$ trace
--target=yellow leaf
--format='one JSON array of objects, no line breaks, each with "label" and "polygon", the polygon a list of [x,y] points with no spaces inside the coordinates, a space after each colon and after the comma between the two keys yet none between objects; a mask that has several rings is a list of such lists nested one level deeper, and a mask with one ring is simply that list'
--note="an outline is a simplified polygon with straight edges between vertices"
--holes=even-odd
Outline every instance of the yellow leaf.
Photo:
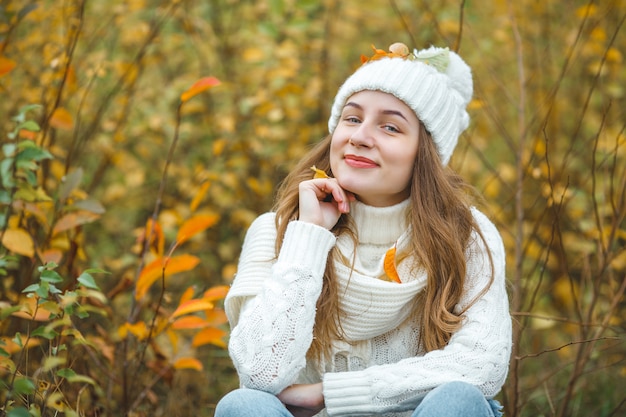
[{"label": "yellow leaf", "polygon": [[204,293],[203,298],[212,301],[225,298],[225,297],[229,290],[229,286],[225,285],[220,285],[222,286],[215,286],[209,289]]},{"label": "yellow leaf", "polygon": [[53,112],[49,122],[51,126],[58,129],[67,130],[73,130],[73,118],[69,112],[69,111],[64,108],[60,107]]},{"label": "yellow leaf", "polygon": [[384,270],[388,277],[394,282],[401,283],[401,281],[396,269],[395,264],[396,251],[396,247],[394,246],[387,251],[385,255],[384,262]]},{"label": "yellow leaf", "polygon": [[147,337],[149,333],[148,329],[146,324],[142,321],[135,323],[126,323],[118,328],[118,333],[121,338],[125,339],[128,333],[135,335],[139,340],[143,340]]},{"label": "yellow leaf", "polygon": [[313,172],[314,170],[314,179],[321,178],[329,178],[325,171],[319,169],[314,165],[310,168]]},{"label": "yellow leaf", "polygon": [[195,300],[190,300],[183,303],[172,313],[171,318],[175,318],[183,315],[205,310],[214,308],[214,304],[209,301],[204,299],[193,299]]},{"label": "yellow leaf", "polygon": [[183,103],[187,101],[198,94],[215,86],[216,86],[222,83],[216,78],[214,77],[204,77],[192,85],[188,90],[181,94],[180,98]]},{"label": "yellow leaf", "polygon": [[227,334],[225,331],[218,328],[211,327],[201,331],[196,334],[192,341],[192,346],[196,347],[207,344],[212,344],[221,347],[225,348],[226,344],[222,338]]},{"label": "yellow leaf", "polygon": [[138,299],[142,298],[157,279],[163,276],[167,277],[173,274],[190,270],[194,268],[199,262],[199,258],[188,254],[169,258],[159,257],[143,268],[137,281],[135,298]]},{"label": "yellow leaf", "polygon": [[175,369],[194,369],[198,371],[202,371],[203,368],[201,363],[198,359],[194,358],[187,357],[185,358],[180,358],[175,361],[174,365],[173,365]]},{"label": "yellow leaf", "polygon": [[214,214],[212,215],[197,215],[191,218],[184,222],[178,232],[176,240],[178,245],[186,241],[194,235],[203,231],[217,223],[219,219],[219,215]]},{"label": "yellow leaf", "polygon": [[196,316],[186,316],[180,318],[176,320],[172,324],[172,328],[177,330],[200,329],[208,327],[209,323],[204,319],[200,317]]},{"label": "yellow leaf", "polygon": [[34,256],[35,252],[33,241],[31,237],[24,229],[16,228],[10,228],[5,231],[2,237],[2,245],[10,251],[14,253],[28,257]]},{"label": "yellow leaf", "polygon": [[195,194],[193,199],[190,205],[190,211],[193,212],[197,209],[202,200],[206,194],[211,184],[208,180],[207,182],[203,183],[199,191]]},{"label": "yellow leaf", "polygon": [[14,69],[17,64],[16,63],[16,62],[10,59],[3,56],[0,56],[0,76],[2,76],[8,73]]}]

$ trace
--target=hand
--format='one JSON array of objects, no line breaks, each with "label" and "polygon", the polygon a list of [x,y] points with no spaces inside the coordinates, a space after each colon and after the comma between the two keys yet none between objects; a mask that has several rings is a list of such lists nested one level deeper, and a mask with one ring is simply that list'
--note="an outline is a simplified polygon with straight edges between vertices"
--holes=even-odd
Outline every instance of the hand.
[{"label": "hand", "polygon": [[311,417],[318,413],[325,407],[322,389],[322,382],[314,384],[295,384],[285,389],[280,393],[278,394],[278,398],[284,403],[289,411],[296,417]]},{"label": "hand", "polygon": [[349,202],[355,199],[353,194],[342,189],[335,178],[319,178],[301,182],[299,186],[299,220],[309,222],[323,227],[329,230],[336,224],[341,214],[349,212]]}]

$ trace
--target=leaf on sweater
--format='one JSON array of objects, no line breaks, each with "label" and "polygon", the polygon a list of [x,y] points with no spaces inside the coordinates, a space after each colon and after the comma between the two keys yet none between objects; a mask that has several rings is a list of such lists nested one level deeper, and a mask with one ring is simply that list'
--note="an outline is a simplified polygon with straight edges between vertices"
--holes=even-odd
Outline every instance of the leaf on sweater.
[{"label": "leaf on sweater", "polygon": [[395,263],[396,255],[396,246],[395,246],[391,248],[386,252],[384,260],[384,270],[387,275],[390,279],[390,280],[398,283],[402,283],[396,269]]},{"label": "leaf on sweater", "polygon": [[325,171],[322,170],[317,168],[314,164],[310,169],[313,171],[314,171],[314,179],[323,178],[329,178]]}]

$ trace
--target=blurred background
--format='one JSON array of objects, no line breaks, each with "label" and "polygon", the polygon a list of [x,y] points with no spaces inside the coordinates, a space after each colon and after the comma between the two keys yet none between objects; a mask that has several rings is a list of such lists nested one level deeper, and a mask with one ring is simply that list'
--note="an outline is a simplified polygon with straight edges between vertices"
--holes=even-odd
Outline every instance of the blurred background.
[{"label": "blurred background", "polygon": [[[419,49],[434,45],[457,50],[473,70],[475,93],[470,105],[471,125],[461,138],[451,164],[485,197],[476,203],[497,224],[505,241],[515,344],[508,381],[499,397],[508,416],[626,416],[625,290],[626,286],[626,73],[624,69],[626,0],[495,0],[491,1],[363,0],[107,0],[1,0],[0,5],[0,169],[0,236],[0,416],[212,416],[216,400],[238,384],[225,348],[228,328],[219,303],[234,274],[243,236],[252,219],[272,206],[275,187],[309,146],[326,135],[330,104],[341,82],[360,64],[360,56],[398,41]],[[210,88],[190,88],[205,77],[215,77],[222,83]]]}]

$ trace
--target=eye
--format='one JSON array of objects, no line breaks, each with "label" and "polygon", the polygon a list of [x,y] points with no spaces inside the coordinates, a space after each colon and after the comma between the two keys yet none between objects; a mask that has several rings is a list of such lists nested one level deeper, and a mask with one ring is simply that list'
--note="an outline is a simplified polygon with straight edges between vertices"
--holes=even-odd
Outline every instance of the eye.
[{"label": "eye", "polygon": [[400,130],[393,125],[387,124],[383,126],[384,129],[389,131],[393,133],[400,133]]},{"label": "eye", "polygon": [[360,123],[360,119],[358,117],[354,116],[347,116],[343,118],[346,122],[353,123]]}]

